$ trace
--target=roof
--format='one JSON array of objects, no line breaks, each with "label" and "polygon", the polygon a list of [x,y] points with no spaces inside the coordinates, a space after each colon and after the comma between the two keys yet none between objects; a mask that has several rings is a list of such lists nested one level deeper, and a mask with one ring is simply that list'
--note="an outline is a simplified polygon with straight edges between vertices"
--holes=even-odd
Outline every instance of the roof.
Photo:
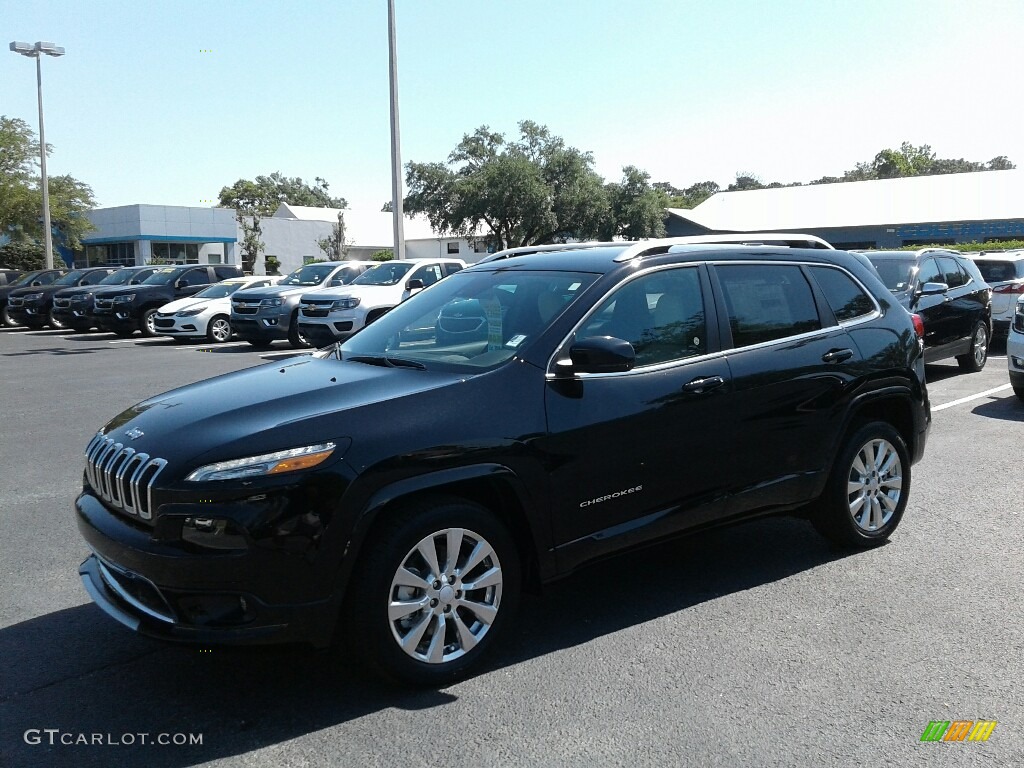
[{"label": "roof", "polygon": [[840,227],[952,221],[980,221],[1024,218],[1024,170],[1009,170],[813,185],[733,192],[719,192],[693,209],[668,209],[669,213],[713,231],[795,230]]},{"label": "roof", "polygon": [[[280,218],[336,223],[339,212],[343,214],[346,227],[346,238],[352,241],[352,246],[363,247],[392,248],[394,243],[393,226],[393,218],[390,212],[376,211],[369,209],[341,209],[291,205],[286,203],[281,203],[273,217]],[[411,217],[406,216],[403,222],[403,232],[406,241],[417,240],[458,239],[435,233],[426,218],[421,216]]]}]

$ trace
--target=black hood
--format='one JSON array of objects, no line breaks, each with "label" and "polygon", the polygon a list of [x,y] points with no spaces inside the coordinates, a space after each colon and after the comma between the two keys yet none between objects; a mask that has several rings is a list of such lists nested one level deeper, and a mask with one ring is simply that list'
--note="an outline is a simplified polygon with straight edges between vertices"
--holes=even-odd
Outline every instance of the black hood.
[{"label": "black hood", "polygon": [[[172,475],[179,478],[199,465],[350,437],[354,412],[361,407],[400,398],[463,380],[466,376],[308,358],[283,364],[271,363],[192,384],[149,399],[122,412],[103,428],[103,433],[133,449],[169,460]],[[132,439],[125,433],[139,429],[143,434]],[[357,433],[368,427],[361,423]]]}]

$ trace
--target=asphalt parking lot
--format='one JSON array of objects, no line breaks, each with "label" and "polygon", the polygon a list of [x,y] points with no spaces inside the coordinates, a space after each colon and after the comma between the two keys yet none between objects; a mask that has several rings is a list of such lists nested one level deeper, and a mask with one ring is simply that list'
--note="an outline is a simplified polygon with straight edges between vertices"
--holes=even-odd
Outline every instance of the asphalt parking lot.
[{"label": "asphalt parking lot", "polygon": [[[7,766],[199,765],[486,766],[698,765],[707,766],[1024,765],[1024,631],[1018,603],[1024,576],[1023,406],[1009,388],[1004,351],[997,346],[984,372],[961,376],[955,364],[928,367],[934,420],[925,459],[915,467],[909,510],[890,544],[856,555],[834,551],[803,520],[770,519],[678,540],[591,566],[523,602],[518,629],[482,674],[439,692],[394,689],[329,656],[303,648],[243,650],[170,647],[133,635],[93,606],[78,579],[77,567],[87,553],[74,524],[70,505],[80,486],[83,449],[98,427],[125,407],[174,386],[293,355],[284,344],[261,352],[244,343],[210,346],[51,331],[0,330],[0,561],[4,586],[0,603],[0,764]],[[922,731],[934,720],[998,721],[987,743],[921,743]]]}]

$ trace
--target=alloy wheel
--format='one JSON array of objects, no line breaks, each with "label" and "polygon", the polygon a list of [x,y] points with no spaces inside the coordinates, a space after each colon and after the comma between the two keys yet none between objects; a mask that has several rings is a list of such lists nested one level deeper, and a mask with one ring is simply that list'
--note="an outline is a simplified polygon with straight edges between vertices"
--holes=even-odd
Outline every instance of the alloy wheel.
[{"label": "alloy wheel", "polygon": [[504,577],[495,549],[482,536],[468,529],[447,527],[424,538],[406,554],[393,577],[389,595],[388,618],[394,639],[405,653],[417,661],[433,664],[443,664],[459,658],[472,650],[492,628],[500,606]]},{"label": "alloy wheel", "polygon": [[976,366],[981,367],[986,362],[987,352],[987,334],[983,326],[979,325],[975,332],[973,348],[973,355]]},{"label": "alloy wheel", "polygon": [[862,446],[854,458],[850,470],[847,488],[849,510],[857,526],[865,532],[877,532],[888,524],[899,504],[903,485],[903,470],[899,455],[894,446],[886,439],[873,439]]},{"label": "alloy wheel", "polygon": [[231,335],[231,329],[230,322],[226,319],[222,317],[212,319],[208,331],[212,341],[219,343],[227,342]]}]

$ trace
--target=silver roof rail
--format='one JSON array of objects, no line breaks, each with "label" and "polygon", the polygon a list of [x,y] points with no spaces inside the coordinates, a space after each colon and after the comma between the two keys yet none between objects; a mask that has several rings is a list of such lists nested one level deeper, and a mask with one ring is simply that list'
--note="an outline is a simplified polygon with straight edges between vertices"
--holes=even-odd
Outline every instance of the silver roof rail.
[{"label": "silver roof rail", "polygon": [[833,246],[823,239],[809,234],[789,233],[762,233],[713,234],[672,238],[653,239],[634,243],[622,253],[615,257],[614,262],[624,262],[653,253],[664,253],[675,245],[729,244],[755,246],[781,244],[786,247],[834,250]]},{"label": "silver roof rail", "polygon": [[588,241],[580,242],[513,247],[491,254],[477,262],[477,264],[487,263],[520,255],[549,251],[571,250],[624,245],[624,241],[614,242],[606,242]]}]

